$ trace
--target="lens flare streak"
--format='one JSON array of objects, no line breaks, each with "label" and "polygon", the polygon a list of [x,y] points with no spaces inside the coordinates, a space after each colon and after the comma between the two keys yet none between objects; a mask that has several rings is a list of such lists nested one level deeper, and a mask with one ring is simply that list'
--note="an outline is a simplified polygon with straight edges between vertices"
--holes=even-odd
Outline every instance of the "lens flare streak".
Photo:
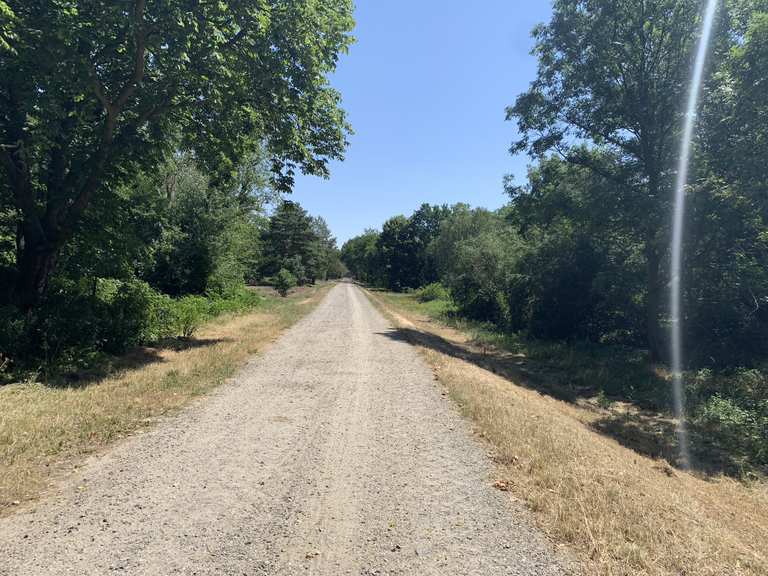
[{"label": "lens flare streak", "polygon": [[681,464],[685,468],[690,467],[691,462],[685,418],[685,400],[682,376],[683,365],[682,352],[681,276],[683,233],[685,209],[685,189],[687,184],[691,150],[698,106],[703,82],[705,65],[719,0],[708,0],[704,15],[688,99],[682,136],[674,195],[673,229],[672,234],[670,278],[671,348],[671,358],[673,381],[673,401],[678,423],[677,431]]}]

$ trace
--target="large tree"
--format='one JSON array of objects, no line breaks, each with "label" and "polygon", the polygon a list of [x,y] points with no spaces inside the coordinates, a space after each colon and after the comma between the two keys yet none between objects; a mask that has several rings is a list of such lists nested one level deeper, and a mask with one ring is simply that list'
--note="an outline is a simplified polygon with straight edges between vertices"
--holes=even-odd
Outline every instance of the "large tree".
[{"label": "large tree", "polygon": [[526,151],[539,157],[554,149],[570,161],[589,165],[593,156],[584,153],[583,143],[611,149],[625,168],[617,182],[617,193],[622,194],[622,209],[632,215],[642,239],[646,266],[646,318],[649,348],[654,357],[659,358],[663,350],[662,309],[664,284],[664,258],[667,242],[673,164],[700,18],[701,1],[695,0],[554,0],[552,22],[535,28],[535,53],[539,60],[538,76],[529,89],[508,110],[508,117],[517,121],[521,137],[512,145],[513,152]]},{"label": "large tree", "polygon": [[354,278],[362,282],[373,284],[378,283],[381,279],[381,272],[378,262],[377,242],[379,235],[378,231],[371,229],[367,229],[360,235],[352,238],[343,244],[341,251],[341,258],[343,262],[347,267]]},{"label": "large tree", "polygon": [[16,227],[16,259],[10,294],[19,307],[30,308],[44,291],[59,254],[94,201],[119,202],[116,187],[142,170],[154,169],[167,151],[179,146],[193,150],[200,163],[216,174],[213,180],[229,178],[242,154],[261,146],[267,151],[276,188],[289,190],[295,170],[326,176],[326,160],[342,156],[347,128],[337,94],[325,80],[350,42],[351,0],[221,0],[213,3],[188,0],[3,0],[0,7],[0,195],[12,206]]},{"label": "large tree", "polygon": [[319,270],[318,249],[319,242],[315,230],[316,223],[310,215],[297,203],[289,201],[284,201],[278,207],[270,219],[268,227],[263,236],[264,258],[262,272],[263,276],[274,276],[284,267],[296,276],[301,285],[308,281],[313,282],[317,279]]}]

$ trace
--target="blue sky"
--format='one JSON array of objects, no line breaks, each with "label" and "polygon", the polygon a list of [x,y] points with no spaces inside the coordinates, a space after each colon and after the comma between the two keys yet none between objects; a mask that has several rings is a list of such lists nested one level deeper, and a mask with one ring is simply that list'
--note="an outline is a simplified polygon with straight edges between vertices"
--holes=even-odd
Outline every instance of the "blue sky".
[{"label": "blue sky", "polygon": [[331,83],[343,94],[343,104],[354,130],[344,162],[332,162],[330,180],[299,176],[290,199],[300,202],[310,213],[324,217],[340,243],[368,228],[379,228],[388,217],[401,213],[408,215],[423,202],[440,204],[462,202],[496,209],[505,202],[502,181],[505,174],[515,174],[517,182],[524,180],[528,157],[512,157],[507,150],[515,135],[514,123],[504,121],[504,110],[535,76],[536,60],[529,54],[532,44],[530,32],[535,24],[548,20],[551,6],[548,0],[484,0],[472,3],[453,0],[359,0],[355,12],[357,41],[342,59]]}]

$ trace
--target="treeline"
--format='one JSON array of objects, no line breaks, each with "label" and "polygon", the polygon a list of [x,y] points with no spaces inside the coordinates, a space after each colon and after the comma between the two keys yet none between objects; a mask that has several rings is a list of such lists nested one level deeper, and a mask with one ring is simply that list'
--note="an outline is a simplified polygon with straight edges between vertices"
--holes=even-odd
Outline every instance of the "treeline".
[{"label": "treeline", "polygon": [[[416,289],[437,281],[447,290],[461,315],[493,324],[502,332],[550,341],[587,342],[610,349],[646,350],[648,363],[664,363],[667,359],[669,315],[667,302],[672,192],[689,77],[701,14],[701,2],[656,0],[639,4],[557,0],[551,22],[534,30],[539,76],[508,110],[508,118],[517,122],[519,135],[512,152],[528,152],[535,162],[524,185],[506,184],[510,202],[499,210],[423,206],[409,218],[398,216],[387,221],[380,232],[370,230],[342,246],[342,259],[358,279],[394,290]],[[768,464],[768,217],[768,136],[764,120],[768,115],[768,4],[761,1],[724,2],[718,20],[698,128],[687,200],[683,286],[688,402],[700,428],[756,462]],[[609,392],[626,397],[638,397],[637,382],[616,383]],[[654,393],[661,401],[669,392],[661,387]],[[440,294],[435,285],[426,292]]]},{"label": "treeline", "polygon": [[[204,319],[223,313],[244,310],[260,303],[257,293],[246,288],[247,284],[273,284],[284,294],[292,287],[340,276],[343,272],[336,243],[322,217],[312,217],[296,203],[282,200],[270,189],[266,172],[253,157],[228,186],[213,186],[189,154],[176,153],[152,175],[144,175],[118,191],[124,202],[120,211],[109,216],[92,214],[102,222],[85,222],[60,255],[44,295],[32,309],[24,312],[14,305],[0,306],[0,349],[5,360],[17,367],[63,367],[92,362],[101,352],[119,353],[131,346],[177,336],[189,337]],[[12,226],[0,227],[4,242],[0,260],[13,263]],[[274,205],[273,215],[266,215],[270,205]]]},{"label": "treeline", "polygon": [[271,282],[284,293],[293,285],[310,283],[341,273],[336,245],[324,221],[281,199],[292,187],[295,171],[327,177],[327,161],[343,157],[348,129],[338,94],[326,80],[350,42],[352,5],[346,0],[199,3],[134,1],[67,8],[57,4],[0,0],[0,376],[26,369],[79,368],[109,353],[172,336],[189,336],[204,318],[258,304],[259,296],[245,284]]}]

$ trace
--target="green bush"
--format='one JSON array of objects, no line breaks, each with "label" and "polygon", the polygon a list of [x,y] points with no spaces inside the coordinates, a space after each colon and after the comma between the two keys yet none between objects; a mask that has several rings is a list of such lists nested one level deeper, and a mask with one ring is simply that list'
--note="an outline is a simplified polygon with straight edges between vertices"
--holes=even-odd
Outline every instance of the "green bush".
[{"label": "green bush", "polygon": [[729,461],[738,463],[740,468],[750,468],[754,465],[763,467],[768,466],[768,401],[764,401],[761,411],[753,411],[738,405],[735,400],[714,396],[699,408],[694,417],[693,422],[701,439],[701,449],[714,446],[719,451],[724,453]]},{"label": "green bush", "polygon": [[450,300],[450,294],[448,289],[438,282],[434,282],[423,287],[415,291],[416,298],[421,302],[429,302],[437,300]]},{"label": "green bush", "polygon": [[149,343],[156,342],[165,338],[176,336],[176,324],[177,324],[174,301],[170,296],[152,290],[149,296],[149,308],[148,315],[149,321],[140,338],[140,343]]},{"label": "green bush", "polygon": [[209,316],[209,302],[203,296],[190,296],[182,297],[174,302],[174,309],[176,320],[177,333],[180,337],[190,339],[200,326]]},{"label": "green bush", "polygon": [[297,279],[291,272],[284,268],[282,268],[276,276],[274,286],[280,295],[284,297],[288,294],[289,290],[297,285]]},{"label": "green bush", "polygon": [[[100,325],[102,333],[102,343],[100,347],[105,351],[111,353],[120,353],[131,347],[143,342],[152,328],[152,302],[155,292],[147,283],[137,280],[111,281],[101,294],[102,298],[101,302],[105,314]],[[113,281],[116,285],[115,291]]]},{"label": "green bush", "polygon": [[284,270],[292,275],[294,279],[294,285],[303,285],[307,283],[309,279],[307,275],[307,271],[302,259],[299,255],[296,255],[286,261],[286,267],[281,269],[278,273],[278,279],[283,270]]},{"label": "green bush", "polygon": [[692,415],[692,421],[697,442],[696,449],[704,453],[706,457],[712,458],[711,452],[719,453],[721,459],[737,464],[740,472],[753,467],[768,468],[768,374],[764,370],[742,368],[723,372],[704,369],[686,377],[686,389],[688,410]]}]

